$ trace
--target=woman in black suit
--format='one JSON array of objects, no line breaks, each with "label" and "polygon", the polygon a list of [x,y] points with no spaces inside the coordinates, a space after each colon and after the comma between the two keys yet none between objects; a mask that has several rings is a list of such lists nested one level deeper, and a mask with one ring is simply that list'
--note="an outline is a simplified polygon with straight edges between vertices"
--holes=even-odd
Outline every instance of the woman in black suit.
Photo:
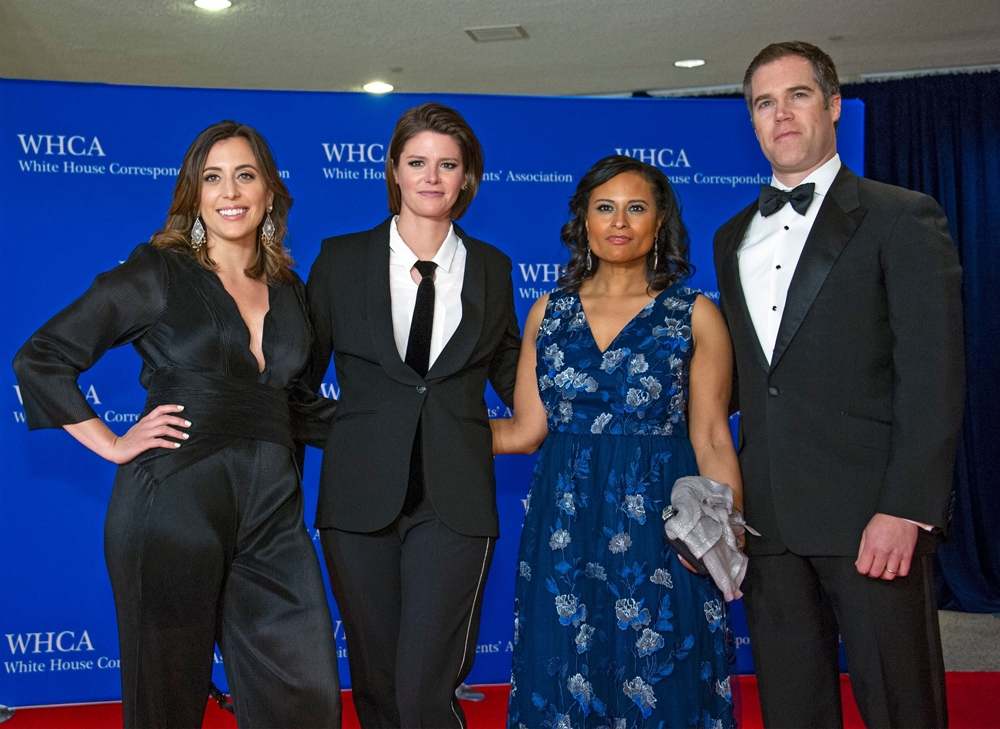
[{"label": "woman in black suit", "polygon": [[463,727],[466,721],[454,693],[471,668],[475,653],[483,589],[498,531],[491,439],[484,393],[488,378],[501,398],[510,405],[520,339],[513,301],[510,259],[494,247],[469,236],[452,222],[464,213],[475,196],[483,171],[482,152],[473,131],[455,110],[429,102],[406,112],[398,121],[387,155],[386,174],[391,217],[373,230],[325,240],[308,279],[309,300],[316,334],[313,386],[318,388],[333,352],[341,395],[323,462],[317,520],[332,585],[345,626],[355,703],[363,727]]},{"label": "woman in black suit", "polygon": [[[300,386],[312,342],[303,286],[282,243],[291,200],[264,139],[252,128],[225,120],[202,131],[185,155],[166,224],[120,266],[98,276],[89,290],[40,328],[17,354],[14,362],[29,428],[63,428],[98,455],[119,464],[106,521],[105,548],[118,617],[125,727],[200,726],[205,709],[217,641],[224,658],[238,723],[248,726],[340,726],[340,697],[333,628],[316,555],[302,517],[303,506],[293,436],[322,445],[333,406]],[[130,342],[142,358],[141,384],[149,391],[143,416],[124,436],[115,436],[90,407],[75,383],[108,349]]]}]

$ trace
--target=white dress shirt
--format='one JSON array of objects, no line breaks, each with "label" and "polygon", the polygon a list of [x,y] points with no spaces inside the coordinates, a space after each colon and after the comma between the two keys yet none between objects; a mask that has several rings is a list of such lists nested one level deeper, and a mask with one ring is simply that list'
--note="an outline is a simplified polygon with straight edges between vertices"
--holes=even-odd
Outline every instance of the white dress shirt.
[{"label": "white dress shirt", "polygon": [[[797,213],[789,203],[767,218],[759,212],[753,216],[738,252],[739,274],[747,306],[760,343],[767,360],[771,361],[790,283],[805,244],[823,201],[841,167],[840,155],[835,156],[804,179],[801,184],[815,183],[814,198],[804,216]],[[790,189],[772,176],[771,185],[782,190]]]},{"label": "white dress shirt", "polygon": [[[458,327],[462,317],[462,304],[461,297],[467,253],[464,245],[452,226],[440,248],[432,260],[437,266],[435,273],[435,297],[428,368],[432,366]],[[397,230],[398,215],[391,220],[390,233],[389,279],[394,339],[400,358],[405,359],[418,285],[411,276],[411,270],[419,259],[402,239]]]}]

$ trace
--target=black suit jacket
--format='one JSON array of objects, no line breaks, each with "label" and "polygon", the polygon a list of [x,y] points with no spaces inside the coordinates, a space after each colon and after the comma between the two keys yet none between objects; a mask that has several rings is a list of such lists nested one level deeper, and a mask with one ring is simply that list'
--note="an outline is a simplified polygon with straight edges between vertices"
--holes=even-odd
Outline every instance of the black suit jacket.
[{"label": "black suit jacket", "polygon": [[389,277],[389,219],[373,230],[326,239],[312,268],[307,286],[315,335],[312,368],[314,388],[322,381],[333,351],[340,397],[322,464],[316,527],[368,533],[388,526],[401,512],[409,480],[409,464],[418,421],[421,425],[425,491],[440,518],[453,530],[468,536],[498,536],[491,434],[484,394],[488,378],[503,402],[511,406],[520,339],[514,306],[510,259],[497,249],[454,228],[466,247],[467,257],[461,297],[463,309],[460,325],[424,378],[403,362],[396,349],[391,315]]},{"label": "black suit jacket", "polygon": [[750,554],[778,554],[786,549],[805,556],[856,556],[863,529],[876,512],[945,527],[955,453],[963,408],[964,378],[960,265],[940,207],[928,196],[861,178],[843,166],[821,206],[791,281],[772,359],[769,366],[748,313],[739,274],[737,251],[757,207],[756,201],[718,229],[713,248],[722,310],[727,320],[735,349],[740,424],[738,450],[743,479],[746,518],[763,536],[747,540]]}]

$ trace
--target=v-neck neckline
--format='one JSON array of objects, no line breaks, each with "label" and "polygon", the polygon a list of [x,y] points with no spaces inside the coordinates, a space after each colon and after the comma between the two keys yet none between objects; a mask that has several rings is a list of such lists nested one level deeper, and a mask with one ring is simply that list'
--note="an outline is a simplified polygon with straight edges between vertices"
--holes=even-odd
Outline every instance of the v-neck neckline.
[{"label": "v-neck neckline", "polygon": [[586,330],[595,348],[602,356],[613,348],[615,344],[628,330],[632,328],[641,314],[656,305],[662,295],[676,286],[680,282],[676,282],[661,291],[655,296],[643,307],[621,328],[603,350],[597,342],[591,327],[590,321],[581,298],[579,292],[575,293],[584,321]]},{"label": "v-neck neckline", "polygon": [[268,309],[263,317],[261,333],[261,351],[264,362],[263,368],[261,368],[256,356],[250,347],[252,339],[252,333],[235,299],[225,286],[217,272],[205,270],[216,283],[217,283],[235,311],[236,316],[247,336],[247,344],[245,349],[255,366],[259,379],[263,379],[268,370],[270,362],[265,349],[268,319],[273,307],[273,287],[265,281],[268,299]]}]

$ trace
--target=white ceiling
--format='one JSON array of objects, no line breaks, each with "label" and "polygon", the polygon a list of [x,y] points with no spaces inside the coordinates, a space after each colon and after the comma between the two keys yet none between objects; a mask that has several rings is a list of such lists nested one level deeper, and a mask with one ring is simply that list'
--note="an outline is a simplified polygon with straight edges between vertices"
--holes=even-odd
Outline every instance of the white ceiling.
[{"label": "white ceiling", "polygon": [[[740,84],[746,64],[761,47],[776,40],[801,39],[816,43],[832,54],[844,81],[862,74],[1000,64],[1000,4],[995,0],[549,0],[233,0],[233,8],[214,14],[195,8],[191,0],[0,0],[0,77],[169,86],[359,91],[362,84],[378,77],[404,92],[586,95]],[[510,42],[475,43],[463,29],[497,24],[522,24],[529,38]],[[707,65],[694,69],[674,68],[675,59],[706,58]]]}]

